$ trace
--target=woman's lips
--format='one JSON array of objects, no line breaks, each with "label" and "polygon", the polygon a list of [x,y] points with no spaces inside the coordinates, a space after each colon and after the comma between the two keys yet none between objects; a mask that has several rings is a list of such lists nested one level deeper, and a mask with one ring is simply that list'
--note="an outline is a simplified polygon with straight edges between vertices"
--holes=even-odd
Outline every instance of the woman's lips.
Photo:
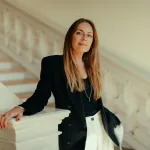
[{"label": "woman's lips", "polygon": [[79,45],[83,46],[87,46],[87,45],[83,43],[79,43]]}]

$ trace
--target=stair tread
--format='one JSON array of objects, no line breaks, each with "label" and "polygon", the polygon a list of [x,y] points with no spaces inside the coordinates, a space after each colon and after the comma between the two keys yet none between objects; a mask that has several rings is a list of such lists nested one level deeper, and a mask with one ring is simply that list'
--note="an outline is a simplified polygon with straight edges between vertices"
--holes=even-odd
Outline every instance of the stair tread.
[{"label": "stair tread", "polygon": [[16,94],[17,97],[21,99],[28,98],[33,94],[32,92],[29,92],[25,93],[20,93]]},{"label": "stair tread", "polygon": [[6,81],[2,81],[3,84],[7,86],[10,85],[24,84],[35,83],[39,82],[38,81],[38,79],[25,79],[21,80],[16,80]]},{"label": "stair tread", "polygon": [[8,69],[0,69],[0,73],[6,73],[19,72],[25,72],[27,70],[24,68],[12,68]]},{"label": "stair tread", "polygon": [[135,149],[130,149],[124,148],[121,150],[133,150]]},{"label": "stair tread", "polygon": [[[136,150],[134,149],[122,148],[122,150]],[[117,147],[116,146],[114,150],[121,150]]]},{"label": "stair tread", "polygon": [[0,63],[3,62],[12,62],[14,61],[10,58],[0,58]]}]

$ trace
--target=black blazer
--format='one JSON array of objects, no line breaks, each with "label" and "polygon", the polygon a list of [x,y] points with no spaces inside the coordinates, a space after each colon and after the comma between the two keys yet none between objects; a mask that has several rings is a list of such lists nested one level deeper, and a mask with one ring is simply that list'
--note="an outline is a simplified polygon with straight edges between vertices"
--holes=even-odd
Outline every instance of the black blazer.
[{"label": "black blazer", "polygon": [[[24,115],[30,115],[34,114],[43,110],[45,105],[47,105],[49,97],[51,96],[51,92],[52,92],[55,98],[55,104],[56,108],[65,109],[67,109],[71,111],[70,116],[62,120],[62,122],[58,127],[59,131],[62,131],[62,133],[59,137],[59,146],[60,150],[84,150],[87,129],[86,127],[86,123],[83,109],[82,96],[83,95],[79,92],[71,92],[71,91],[67,83],[66,75],[65,74],[63,60],[63,56],[61,55],[55,55],[53,56],[49,56],[45,57],[42,59],[41,68],[40,80],[37,85],[37,87],[35,91],[31,97],[27,99],[27,101],[20,105],[20,106],[24,107],[25,111],[24,110]],[[101,111],[103,124],[106,131],[115,144],[119,146],[120,144],[113,131],[114,128],[118,125],[120,125],[120,121],[112,115],[113,117],[113,122],[111,122],[111,127],[108,123],[110,120],[110,116],[111,116],[109,112],[103,105],[101,98],[99,98],[97,102],[98,104],[99,102],[99,108]]]}]

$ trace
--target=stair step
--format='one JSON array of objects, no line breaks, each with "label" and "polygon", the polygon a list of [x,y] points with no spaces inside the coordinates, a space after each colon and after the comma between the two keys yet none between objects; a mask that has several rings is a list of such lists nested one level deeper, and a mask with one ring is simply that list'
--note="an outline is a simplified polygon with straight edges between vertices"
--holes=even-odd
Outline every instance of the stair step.
[{"label": "stair step", "polygon": [[12,68],[10,69],[0,69],[0,81],[16,80],[24,79],[26,77],[24,76],[28,76],[27,75],[26,69],[22,68]]},{"label": "stair step", "polygon": [[4,81],[13,80],[21,80],[26,78],[28,78],[26,77],[31,78],[27,76],[29,76],[28,73],[24,72],[16,72],[12,73],[8,73],[4,74],[5,73],[1,74],[0,75],[0,81]]},{"label": "stair step", "polygon": [[35,91],[37,84],[36,82],[32,83],[21,84],[11,85],[7,85],[7,86],[12,92],[16,93],[20,93],[33,92]]},{"label": "stair step", "polygon": [[25,84],[33,83],[37,83],[38,81],[38,79],[25,79],[21,80],[17,80],[7,81],[2,81],[3,84],[7,86],[12,85]]},{"label": "stair step", "polygon": [[[136,150],[134,149],[122,148],[122,150]],[[116,146],[114,150],[121,150],[117,147]]]},{"label": "stair step", "polygon": [[24,68],[12,68],[8,69],[1,69],[0,72],[1,74],[5,73],[9,73],[20,72],[25,72],[27,70]]},{"label": "stair step", "polygon": [[1,83],[3,81],[9,81],[16,80],[14,81],[18,80],[31,79],[33,79],[35,76],[31,74],[26,71],[21,71],[23,72],[19,71],[21,72],[11,72],[7,73],[9,72],[5,73],[0,73],[0,79]]},{"label": "stair step", "polygon": [[3,62],[12,62],[14,61],[10,58],[0,58],[0,63]]},{"label": "stair step", "polygon": [[0,70],[5,70],[13,68],[19,67],[19,65],[13,62],[0,62]]},{"label": "stair step", "polygon": [[14,61],[12,61],[14,60],[5,56],[1,55],[1,52],[0,54],[0,70],[5,70],[13,68],[23,68],[19,66],[21,65],[18,64]]},{"label": "stair step", "polygon": [[19,93],[15,95],[20,99],[26,99],[30,97],[30,95],[31,97],[33,93],[29,92],[25,93]]},{"label": "stair step", "polygon": [[38,79],[21,79],[23,80],[18,80],[6,81],[2,81],[3,84],[7,86],[10,90],[17,94],[17,93],[21,95],[21,94],[33,92],[35,89],[37,85]]},{"label": "stair step", "polygon": [[136,149],[132,149],[124,148],[121,150],[134,150]]}]

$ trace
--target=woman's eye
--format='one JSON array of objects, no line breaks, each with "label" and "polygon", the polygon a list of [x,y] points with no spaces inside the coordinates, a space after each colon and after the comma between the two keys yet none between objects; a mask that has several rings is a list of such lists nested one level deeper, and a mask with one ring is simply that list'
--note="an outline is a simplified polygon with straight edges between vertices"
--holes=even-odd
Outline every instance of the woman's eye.
[{"label": "woman's eye", "polygon": [[81,32],[76,32],[77,35],[81,35]]},{"label": "woman's eye", "polygon": [[93,36],[89,34],[88,36],[87,34],[87,36],[92,38]]}]

